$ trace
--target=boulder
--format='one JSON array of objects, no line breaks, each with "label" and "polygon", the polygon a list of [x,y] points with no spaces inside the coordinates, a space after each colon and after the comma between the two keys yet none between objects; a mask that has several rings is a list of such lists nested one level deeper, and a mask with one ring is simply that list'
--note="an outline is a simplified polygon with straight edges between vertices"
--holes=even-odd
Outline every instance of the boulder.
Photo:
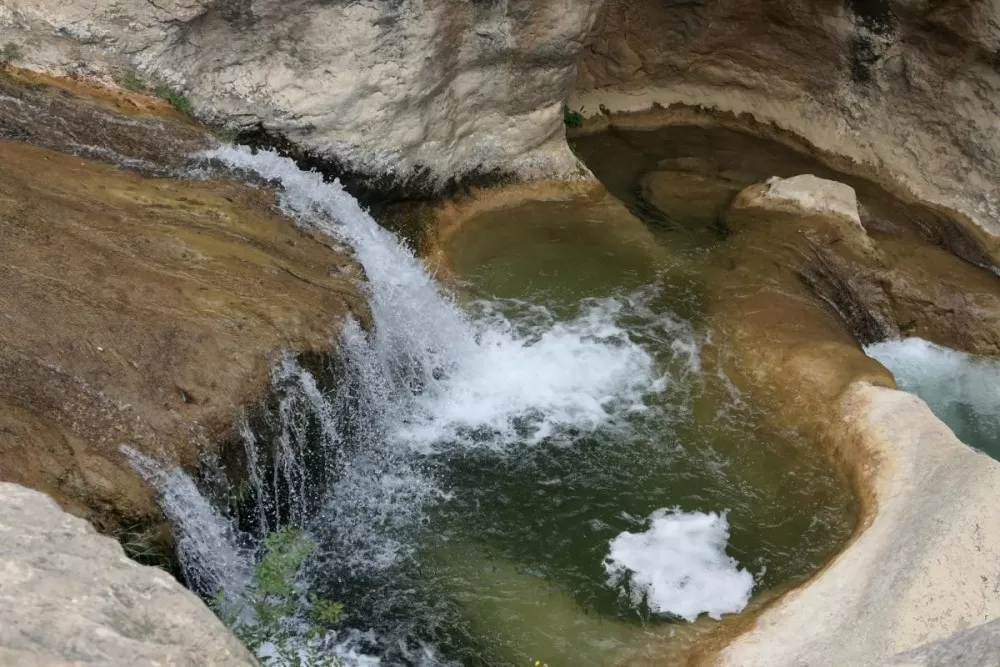
[{"label": "boulder", "polygon": [[140,565],[127,558],[117,541],[98,535],[87,522],[65,513],[46,495],[14,484],[0,483],[0,624],[0,663],[9,666],[64,666],[151,667],[163,665],[212,665],[216,667],[252,667],[258,663],[203,602],[160,569]]}]

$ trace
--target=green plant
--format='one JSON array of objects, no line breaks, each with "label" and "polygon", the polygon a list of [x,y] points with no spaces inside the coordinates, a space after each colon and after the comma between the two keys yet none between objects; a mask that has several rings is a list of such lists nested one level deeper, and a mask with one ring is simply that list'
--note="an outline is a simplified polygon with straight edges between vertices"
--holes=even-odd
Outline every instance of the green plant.
[{"label": "green plant", "polygon": [[156,95],[166,100],[178,111],[188,116],[192,116],[194,112],[193,104],[184,94],[165,84],[161,84],[157,86],[155,91]]},{"label": "green plant", "polygon": [[226,143],[235,144],[239,139],[242,130],[238,126],[228,125],[222,127],[217,130],[217,134],[220,139]]},{"label": "green plant", "polygon": [[564,105],[563,109],[565,126],[569,128],[581,128],[585,119],[582,113],[578,111],[571,110],[568,105]]},{"label": "green plant", "polygon": [[262,647],[268,646],[273,650],[260,658],[264,664],[286,667],[340,667],[341,663],[335,656],[319,654],[330,634],[330,627],[343,616],[343,606],[313,594],[306,596],[295,580],[301,567],[317,545],[303,536],[299,529],[287,527],[269,534],[264,543],[265,553],[254,569],[252,580],[235,603],[228,601],[225,591],[218,591],[211,607],[249,648],[260,655]]},{"label": "green plant", "polygon": [[0,48],[0,65],[6,65],[12,62],[19,60],[24,56],[20,46],[12,42],[8,42],[1,47]]},{"label": "green plant", "polygon": [[123,88],[133,92],[146,92],[149,88],[148,84],[139,75],[135,69],[128,69],[118,73],[115,79],[116,83]]}]

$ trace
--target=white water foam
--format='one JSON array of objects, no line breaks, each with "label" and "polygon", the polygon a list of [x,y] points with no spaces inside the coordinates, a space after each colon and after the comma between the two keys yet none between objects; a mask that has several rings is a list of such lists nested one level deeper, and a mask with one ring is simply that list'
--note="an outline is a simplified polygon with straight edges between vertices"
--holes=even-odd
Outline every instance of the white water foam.
[{"label": "white water foam", "polygon": [[523,335],[501,316],[478,322],[471,320],[430,276],[420,260],[390,232],[380,227],[338,183],[326,183],[320,174],[300,171],[292,161],[267,150],[254,153],[244,147],[224,147],[206,153],[206,157],[281,183],[280,202],[283,210],[302,226],[322,232],[351,246],[369,281],[364,284],[376,323],[372,342],[357,365],[381,376],[366,382],[388,384],[380,397],[385,400],[386,435],[419,451],[429,451],[438,443],[501,446],[515,442],[538,442],[564,429],[591,431],[608,422],[620,410],[642,409],[642,396],[660,386],[653,359],[615,322],[622,305],[612,300],[589,304],[573,322],[550,322],[549,329]]},{"label": "white water foam", "polygon": [[979,357],[943,347],[919,338],[908,338],[874,344],[865,348],[866,353],[880,362],[892,372],[900,388],[920,396],[937,416],[950,426],[959,438],[968,444],[983,448],[995,456],[1000,455],[1000,361],[991,358]]},{"label": "white water foam", "polygon": [[191,478],[177,467],[166,466],[126,445],[120,448],[135,470],[157,491],[161,508],[171,522],[180,562],[189,585],[203,595],[213,595],[221,589],[235,595],[240,593],[250,580],[250,555],[238,546],[237,531],[201,494]]},{"label": "white water foam", "polygon": [[658,614],[672,614],[693,623],[703,612],[718,620],[723,614],[740,612],[747,605],[754,585],[753,576],[725,552],[730,530],[725,514],[707,513],[685,513],[675,510],[659,509],[650,516],[650,529],[640,533],[623,532],[610,542],[610,551],[604,563],[609,585],[626,587],[634,607],[645,602],[651,611]]}]

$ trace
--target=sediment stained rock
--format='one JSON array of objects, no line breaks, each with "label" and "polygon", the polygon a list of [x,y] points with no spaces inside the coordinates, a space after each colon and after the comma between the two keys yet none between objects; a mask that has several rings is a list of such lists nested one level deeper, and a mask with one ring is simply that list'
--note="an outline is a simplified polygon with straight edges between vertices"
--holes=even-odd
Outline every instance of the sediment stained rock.
[{"label": "sediment stained rock", "polygon": [[340,324],[350,313],[364,320],[368,306],[355,285],[356,265],[327,239],[307,235],[274,211],[274,194],[226,180],[153,179],[115,167],[19,142],[0,140],[0,425],[0,479],[21,483],[51,494],[62,506],[111,532],[153,520],[158,515],[152,491],[133,473],[118,449],[126,444],[166,462],[194,470],[201,455],[214,452],[238,419],[241,406],[262,399],[268,391],[271,366],[283,352],[328,354],[338,337]]}]

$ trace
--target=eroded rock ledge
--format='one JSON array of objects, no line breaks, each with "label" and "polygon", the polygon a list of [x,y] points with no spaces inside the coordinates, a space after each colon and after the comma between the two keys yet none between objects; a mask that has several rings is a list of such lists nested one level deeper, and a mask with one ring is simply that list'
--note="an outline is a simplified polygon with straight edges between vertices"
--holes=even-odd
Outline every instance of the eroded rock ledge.
[{"label": "eroded rock ledge", "polygon": [[752,0],[745,2],[610,0],[604,4],[583,54],[572,107],[590,115],[683,105],[744,115],[803,137],[822,152],[848,158],[885,181],[896,181],[919,198],[961,211],[992,235],[1000,234],[1000,130],[1000,6],[995,2],[944,1],[830,2]]},{"label": "eroded rock ledge", "polygon": [[[808,304],[778,270],[764,270],[758,285],[721,292],[716,308],[736,320],[719,335],[732,349],[731,367],[747,388],[761,399],[781,405],[780,416],[790,427],[812,431],[855,482],[862,500],[862,522],[850,545],[809,582],[787,594],[760,614],[754,627],[720,652],[716,664],[737,667],[749,665],[798,666],[880,665],[891,656],[1000,617],[1000,514],[995,501],[1000,491],[1000,463],[960,442],[920,399],[891,388],[893,381],[844,336],[845,322],[836,323],[829,313]],[[839,252],[860,257],[879,250],[866,239],[857,217],[843,214],[854,195],[847,186],[811,177],[799,177],[753,186],[739,195],[730,212],[738,253],[747,258],[760,243],[768,225],[795,225],[794,233],[843,248]]]}]

